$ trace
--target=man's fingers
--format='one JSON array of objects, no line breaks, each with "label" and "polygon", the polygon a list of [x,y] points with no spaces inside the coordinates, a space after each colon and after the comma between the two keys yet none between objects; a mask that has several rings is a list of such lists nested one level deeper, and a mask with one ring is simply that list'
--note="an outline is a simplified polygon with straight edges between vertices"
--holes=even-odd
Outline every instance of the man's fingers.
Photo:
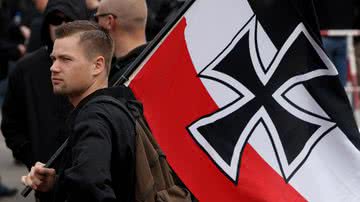
[{"label": "man's fingers", "polygon": [[32,182],[32,180],[31,180],[29,175],[25,176],[22,176],[21,179],[22,184],[24,184],[26,186],[31,186]]},{"label": "man's fingers", "polygon": [[46,165],[40,162],[36,162],[35,165],[35,167],[41,166],[42,168],[44,165]]},{"label": "man's fingers", "polygon": [[57,173],[55,173],[55,169],[50,168],[36,167],[35,166],[34,173],[34,174],[40,178],[46,177],[49,176],[53,176]]},{"label": "man's fingers", "polygon": [[21,179],[22,184],[26,186],[27,186],[26,181],[26,177],[28,176],[22,176]]},{"label": "man's fingers", "polygon": [[34,183],[30,176],[28,175],[29,176],[24,176],[23,175],[22,180],[24,184],[24,185],[29,186],[33,189],[35,190],[37,189],[37,185],[35,184]]},{"label": "man's fingers", "polygon": [[39,171],[37,170],[42,169],[43,169],[43,165],[39,162],[35,164],[36,165],[32,167],[29,174],[25,178],[24,180],[27,186],[31,186],[35,191],[40,184],[41,186],[42,180],[46,179],[44,178],[46,177],[38,173]]},{"label": "man's fingers", "polygon": [[30,179],[32,183],[33,184],[37,185],[37,186],[41,184],[42,183],[41,179],[40,179],[36,176],[29,176]]},{"label": "man's fingers", "polygon": [[27,176],[23,176],[22,175],[21,180],[23,184],[31,187],[32,189],[40,191],[47,190],[53,187],[47,187],[49,182],[53,182],[55,178],[56,174],[56,173],[55,169],[45,168],[44,169],[44,164],[37,162],[31,169],[28,175]]},{"label": "man's fingers", "polygon": [[35,167],[34,172],[34,176],[40,180],[44,180],[47,176],[45,171],[43,171],[43,168]]}]

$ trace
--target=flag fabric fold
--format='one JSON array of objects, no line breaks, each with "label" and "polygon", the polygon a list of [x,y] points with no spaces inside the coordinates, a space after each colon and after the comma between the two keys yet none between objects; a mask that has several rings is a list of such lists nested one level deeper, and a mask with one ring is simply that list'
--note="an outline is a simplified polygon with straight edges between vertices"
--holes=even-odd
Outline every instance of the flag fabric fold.
[{"label": "flag fabric fold", "polygon": [[194,2],[154,52],[138,70],[129,84],[135,95],[144,105],[144,112],[153,133],[167,156],[169,163],[188,187],[200,201],[360,201],[360,137],[353,117],[351,108],[337,76],[337,71],[322,49],[311,0],[248,1],[244,0],[199,0]]}]

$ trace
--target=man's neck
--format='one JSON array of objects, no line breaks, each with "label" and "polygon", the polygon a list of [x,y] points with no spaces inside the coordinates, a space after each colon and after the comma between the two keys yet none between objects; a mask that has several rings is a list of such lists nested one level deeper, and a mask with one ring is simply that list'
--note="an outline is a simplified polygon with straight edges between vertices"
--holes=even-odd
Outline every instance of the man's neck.
[{"label": "man's neck", "polygon": [[68,96],[70,103],[75,107],[85,98],[96,91],[100,89],[106,88],[108,87],[107,82],[100,85],[95,85],[97,84],[92,85],[86,90],[82,93],[81,94],[69,95]]},{"label": "man's neck", "polygon": [[126,55],[131,51],[137,47],[146,43],[146,37],[141,35],[136,37],[136,36],[127,37],[123,35],[121,36],[114,36],[117,37],[115,41],[115,57],[118,58],[122,57]]}]

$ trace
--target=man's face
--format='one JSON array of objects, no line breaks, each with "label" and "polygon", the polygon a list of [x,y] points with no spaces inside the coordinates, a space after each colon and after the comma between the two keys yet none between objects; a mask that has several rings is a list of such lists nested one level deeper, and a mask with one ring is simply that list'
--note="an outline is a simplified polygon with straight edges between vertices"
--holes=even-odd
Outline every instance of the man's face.
[{"label": "man's face", "polygon": [[34,4],[36,8],[39,12],[43,13],[45,9],[48,2],[48,0],[33,0]]},{"label": "man's face", "polygon": [[103,7],[105,7],[103,3],[100,3],[96,13],[95,16],[95,20],[98,24],[100,26],[105,29],[110,31],[109,22],[108,16],[112,15],[114,19],[115,18],[117,17],[113,14],[105,10],[108,10]]},{"label": "man's face", "polygon": [[54,93],[69,96],[79,96],[82,94],[92,85],[94,78],[91,71],[94,62],[88,59],[85,54],[83,47],[79,43],[79,35],[75,35],[55,40],[53,50],[51,57],[53,61],[53,64],[50,69],[53,88]]},{"label": "man's face", "polygon": [[93,10],[97,8],[100,2],[100,0],[86,0],[86,4],[88,9],[91,10]]}]

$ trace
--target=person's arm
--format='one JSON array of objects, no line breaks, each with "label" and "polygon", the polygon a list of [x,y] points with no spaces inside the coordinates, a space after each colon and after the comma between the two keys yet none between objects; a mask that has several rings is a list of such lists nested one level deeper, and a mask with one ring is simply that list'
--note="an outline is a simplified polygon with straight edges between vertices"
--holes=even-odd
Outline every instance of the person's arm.
[{"label": "person's arm", "polygon": [[29,127],[28,127],[26,118],[27,118],[26,98],[24,94],[24,87],[23,74],[18,63],[14,70],[9,78],[8,88],[5,97],[2,109],[2,114],[1,129],[7,145],[12,151],[15,158],[19,160],[25,164],[29,169],[35,163],[32,156],[33,152],[32,151],[31,140],[28,134]]},{"label": "person's arm", "polygon": [[0,55],[3,60],[16,60],[20,58],[20,57],[24,55],[25,51],[21,50],[26,47],[25,46],[21,44],[18,44],[4,40],[0,40]]},{"label": "person's arm", "polygon": [[72,148],[71,153],[72,160],[71,167],[64,171],[64,184],[66,191],[68,202],[83,201],[95,201],[99,202],[104,201],[116,201],[116,197],[111,185],[112,181],[111,176],[111,154],[112,150],[111,131],[110,127],[102,116],[95,112],[84,110],[77,119],[74,129],[74,137],[76,137],[76,142]]}]

